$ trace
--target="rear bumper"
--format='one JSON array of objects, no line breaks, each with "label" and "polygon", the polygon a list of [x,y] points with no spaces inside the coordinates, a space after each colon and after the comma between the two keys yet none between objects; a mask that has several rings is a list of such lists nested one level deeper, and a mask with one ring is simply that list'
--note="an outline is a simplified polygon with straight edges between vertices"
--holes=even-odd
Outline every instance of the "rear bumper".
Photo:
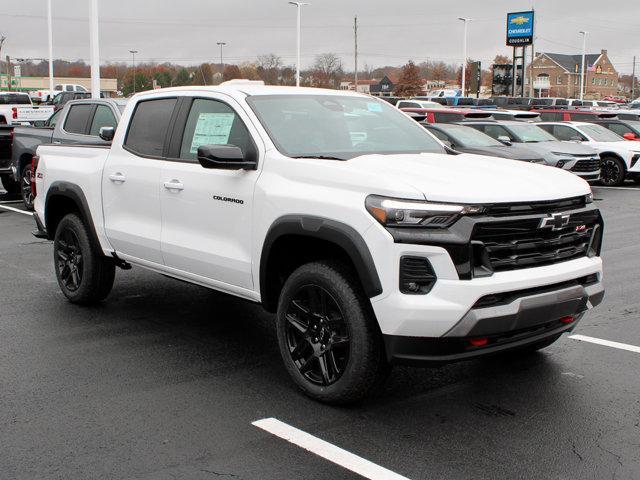
[{"label": "rear bumper", "polygon": [[[427,364],[439,364],[450,363],[524,347],[573,329],[585,312],[602,302],[604,295],[604,285],[598,280],[592,283],[566,282],[560,285],[543,289],[514,291],[497,298],[480,299],[459,322],[441,337],[416,337],[392,335],[384,335],[386,351],[388,360],[394,363]],[[476,347],[471,345],[470,339],[487,338],[487,345]],[[567,324],[560,320],[573,317],[573,321]]]}]

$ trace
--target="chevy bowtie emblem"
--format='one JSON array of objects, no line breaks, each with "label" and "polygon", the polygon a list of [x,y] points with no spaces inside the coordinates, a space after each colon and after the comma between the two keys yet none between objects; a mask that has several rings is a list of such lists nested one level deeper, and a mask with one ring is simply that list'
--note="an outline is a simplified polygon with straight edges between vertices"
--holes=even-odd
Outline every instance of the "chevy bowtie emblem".
[{"label": "chevy bowtie emblem", "polygon": [[570,215],[563,215],[559,213],[555,213],[550,215],[551,216],[541,219],[540,223],[539,228],[550,228],[555,231],[556,230],[560,230],[568,224],[570,219]]}]

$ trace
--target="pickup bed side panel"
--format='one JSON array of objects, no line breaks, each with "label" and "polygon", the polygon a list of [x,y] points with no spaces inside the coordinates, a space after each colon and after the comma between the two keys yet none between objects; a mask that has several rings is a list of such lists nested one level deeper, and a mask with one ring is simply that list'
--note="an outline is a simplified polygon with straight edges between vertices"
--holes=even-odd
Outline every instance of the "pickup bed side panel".
[{"label": "pickup bed side panel", "polygon": [[26,163],[30,162],[31,158],[35,153],[38,146],[52,142],[53,128],[47,127],[19,126],[14,128],[11,166],[14,167],[15,180],[19,181],[22,169]]},{"label": "pickup bed side panel", "polygon": [[[35,204],[35,211],[41,219],[47,219],[46,202],[48,197],[47,192],[52,185],[56,184],[55,194],[64,195],[64,186],[75,186],[68,189],[75,191],[68,196],[72,198],[77,197],[77,191],[82,192],[88,207],[98,241],[104,253],[108,256],[113,250],[104,232],[104,224],[101,189],[103,167],[110,151],[108,147],[72,146],[62,146],[47,145],[38,147],[37,152],[40,157],[36,181],[37,194]],[[52,237],[56,232],[48,232]],[[50,226],[45,225],[49,231]]]}]

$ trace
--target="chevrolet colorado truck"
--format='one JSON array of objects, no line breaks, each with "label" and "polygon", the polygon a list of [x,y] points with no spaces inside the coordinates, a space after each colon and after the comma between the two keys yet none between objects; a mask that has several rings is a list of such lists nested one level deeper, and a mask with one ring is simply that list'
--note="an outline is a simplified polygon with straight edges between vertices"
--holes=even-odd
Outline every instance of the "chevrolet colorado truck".
[{"label": "chevrolet colorado truck", "polygon": [[601,248],[604,224],[585,181],[561,169],[468,154],[446,155],[443,147],[416,122],[386,102],[360,93],[293,87],[269,87],[246,81],[234,81],[215,87],[180,87],[140,93],[130,98],[117,130],[102,128],[101,137],[113,140],[110,147],[50,145],[38,147],[35,208],[36,236],[52,239],[54,267],[60,289],[71,302],[82,304],[104,300],[112,289],[115,268],[137,266],[262,304],[275,318],[280,353],[290,377],[310,397],[333,404],[357,401],[379,388],[392,363],[442,364],[508,351],[525,352],[543,348],[574,328],[585,312],[600,303],[604,295]]}]

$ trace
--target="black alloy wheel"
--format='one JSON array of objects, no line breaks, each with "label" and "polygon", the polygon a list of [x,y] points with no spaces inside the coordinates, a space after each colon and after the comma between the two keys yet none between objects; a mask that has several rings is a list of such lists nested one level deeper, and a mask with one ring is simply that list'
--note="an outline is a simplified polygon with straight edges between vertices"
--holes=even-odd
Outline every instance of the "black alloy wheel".
[{"label": "black alloy wheel", "polygon": [[607,157],[603,159],[601,166],[601,175],[600,179],[602,184],[606,186],[618,186],[623,184],[625,175],[624,167],[619,159],[612,157]]},{"label": "black alloy wheel", "polygon": [[24,205],[29,210],[33,210],[34,206],[34,197],[31,186],[33,174],[33,169],[31,164],[27,164],[23,169],[21,175],[21,193]]},{"label": "black alloy wheel", "polygon": [[65,229],[61,234],[57,241],[56,252],[56,258],[60,280],[69,292],[75,292],[80,288],[83,277],[83,257],[81,251],[80,242],[74,231],[70,229]]},{"label": "black alloy wheel", "polygon": [[327,386],[336,382],[343,374],[349,361],[350,343],[349,331],[342,312],[335,299],[323,288],[317,285],[304,285],[291,297],[285,314],[286,322],[286,339],[291,359],[301,374],[311,383],[321,386]]}]

